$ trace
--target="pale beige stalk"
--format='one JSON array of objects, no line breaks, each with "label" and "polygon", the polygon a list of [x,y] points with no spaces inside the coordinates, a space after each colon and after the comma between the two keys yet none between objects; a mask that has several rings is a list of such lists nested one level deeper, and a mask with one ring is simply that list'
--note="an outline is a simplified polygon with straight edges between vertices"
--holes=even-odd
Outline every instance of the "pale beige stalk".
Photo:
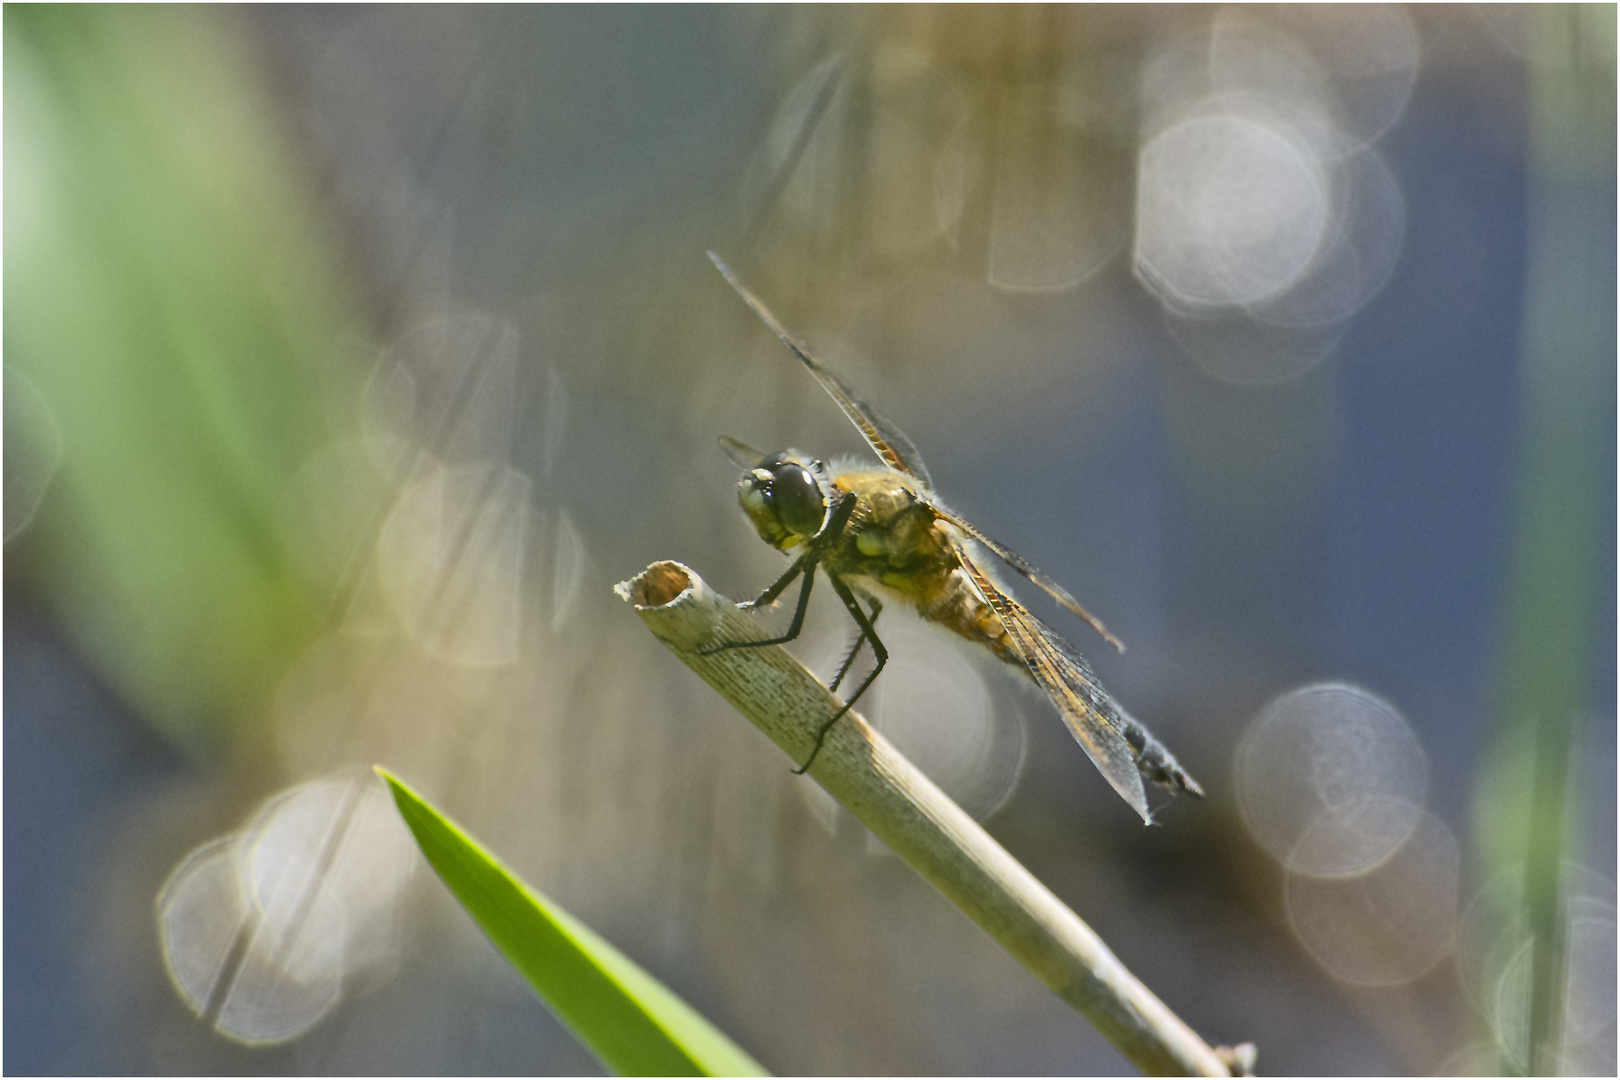
[{"label": "pale beige stalk", "polygon": [[[858,715],[851,711],[831,729],[808,774],[1048,986],[1087,1019],[1131,1062],[1148,1074],[1225,1076],[1252,1068],[1252,1047],[1212,1049],[1121,964],[1097,935]],[[780,646],[726,650],[705,656],[697,650],[715,642],[761,639],[767,635],[731,601],[709,589],[697,575],[677,562],[660,562],[616,588],[663,643],[798,763],[809,757],[818,730],[841,704],[814,676]]]}]

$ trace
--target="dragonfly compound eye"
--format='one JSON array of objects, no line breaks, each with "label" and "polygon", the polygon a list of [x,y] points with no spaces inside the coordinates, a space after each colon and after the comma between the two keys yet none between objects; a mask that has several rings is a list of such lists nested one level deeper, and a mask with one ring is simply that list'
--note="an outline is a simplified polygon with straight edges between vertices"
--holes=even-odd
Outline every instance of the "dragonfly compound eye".
[{"label": "dragonfly compound eye", "polygon": [[826,502],[820,483],[809,469],[796,461],[780,461],[770,465],[771,478],[764,494],[781,525],[797,536],[808,537],[816,533],[824,522]]}]

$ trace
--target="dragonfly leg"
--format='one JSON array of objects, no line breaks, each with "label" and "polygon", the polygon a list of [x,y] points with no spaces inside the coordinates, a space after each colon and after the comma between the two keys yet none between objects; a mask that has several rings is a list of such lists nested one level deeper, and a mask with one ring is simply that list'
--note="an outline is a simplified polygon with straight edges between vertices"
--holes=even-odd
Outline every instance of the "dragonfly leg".
[{"label": "dragonfly leg", "polygon": [[[855,640],[840,667],[837,674],[828,687],[829,691],[836,692],[852,664],[862,643],[866,640],[866,635],[863,630]],[[872,609],[868,617],[870,623],[875,624],[882,609],[881,601],[876,597],[870,597]]]},{"label": "dragonfly leg", "polygon": [[888,660],[888,652],[876,634],[870,619],[848,586],[835,574],[828,572],[824,568],[827,578],[850,614],[860,627],[861,634],[857,642],[865,640],[870,642],[875,660],[874,666],[857,689],[832,716],[822,725],[817,734],[815,745],[808,759],[794,773],[801,775],[809,769],[819,752],[830,729],[860,698],[882,670]]},{"label": "dragonfly leg", "polygon": [[820,529],[807,543],[805,552],[777,580],[755,599],[738,605],[739,609],[751,609],[772,604],[801,573],[805,576],[791,625],[783,635],[763,640],[728,642],[698,650],[700,655],[710,655],[730,648],[763,646],[781,644],[797,639],[806,614],[816,566],[828,541],[838,535],[847,524],[857,504],[856,495],[846,492],[835,505]]},{"label": "dragonfly leg", "polygon": [[710,655],[732,648],[757,647],[781,644],[796,639],[800,632],[807,610],[815,573],[816,560],[813,552],[808,552],[796,561],[789,570],[753,602],[739,606],[752,607],[771,603],[802,573],[804,581],[797,601],[794,617],[788,629],[783,635],[770,639],[727,642],[699,649],[699,655]]},{"label": "dragonfly leg", "polygon": [[750,609],[770,606],[799,575],[804,572],[806,556],[802,556],[791,564],[787,571],[762,593],[752,600],[742,602],[737,605],[739,609]]},{"label": "dragonfly leg", "polygon": [[834,505],[823,524],[809,543],[813,550],[820,550],[843,531],[857,506],[858,500],[854,492],[845,492]]}]

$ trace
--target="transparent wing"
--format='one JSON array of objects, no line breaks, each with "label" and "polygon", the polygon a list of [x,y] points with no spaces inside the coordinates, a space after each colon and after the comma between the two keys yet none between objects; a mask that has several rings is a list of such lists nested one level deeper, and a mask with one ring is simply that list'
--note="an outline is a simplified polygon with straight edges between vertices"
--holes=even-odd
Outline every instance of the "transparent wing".
[{"label": "transparent wing", "polygon": [[989,537],[975,526],[930,500],[930,505],[938,515],[992,551],[1008,565],[1049,594],[1063,606],[1084,620],[1101,636],[1123,653],[1124,644],[1104,626],[1102,622],[1083,607],[1067,590],[1015,552]]},{"label": "transparent wing", "polygon": [[730,285],[803,364],[831,396],[882,460],[890,467],[920,480],[926,488],[933,486],[928,471],[914,445],[895,425],[862,399],[841,377],[823,365],[801,344],[792,337],[763,303],[742,284],[718,255],[710,250],[709,256]]},{"label": "transparent wing", "polygon": [[963,568],[1004,625],[1012,645],[1035,680],[1055,706],[1077,741],[1118,794],[1148,823],[1152,823],[1137,755],[1127,737],[1127,731],[1144,736],[1138,725],[1124,717],[1077,651],[1014,599],[1001,592],[975,562],[964,543],[954,543]]},{"label": "transparent wing", "polygon": [[760,465],[767,455],[737,440],[721,435],[718,440],[723,451],[734,464],[746,470],[750,470]]}]

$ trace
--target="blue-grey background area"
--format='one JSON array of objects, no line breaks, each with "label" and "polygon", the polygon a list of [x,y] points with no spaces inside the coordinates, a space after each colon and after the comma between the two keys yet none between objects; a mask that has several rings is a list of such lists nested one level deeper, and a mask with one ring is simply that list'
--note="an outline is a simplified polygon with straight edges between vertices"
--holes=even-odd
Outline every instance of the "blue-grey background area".
[{"label": "blue-grey background area", "polygon": [[[536,501],[567,512],[590,555],[580,599],[602,625],[568,690],[587,741],[595,683],[666,679],[663,698],[602,698],[665,728],[651,771],[671,810],[619,824],[671,858],[625,889],[581,889],[576,910],[779,1073],[1058,1074],[1126,1071],[1103,1040],[998,956],[901,865],[815,827],[787,800],[758,810],[784,854],[733,940],[711,910],[729,822],[698,798],[712,779],[670,745],[754,736],[680,676],[609,590],[657,558],[680,558],[732,596],[762,587],[778,565],[746,530],[714,435],[842,453],[861,449],[831,404],[751,325],[704,255],[720,248],[759,290],[807,287],[768,297],[789,325],[867,363],[857,382],[916,441],[950,504],[1063,582],[1132,646],[1114,657],[1077,624],[1065,626],[1108,684],[1211,789],[1206,804],[1177,803],[1148,831],[1116,805],[1058,723],[1026,703],[1024,777],[988,826],[1211,1041],[1259,1043],[1265,1073],[1388,1074],[1440,1068],[1469,1041],[1474,1022],[1449,960],[1414,985],[1385,992],[1336,984],[1289,936],[1275,868],[1243,835],[1231,795],[1231,754],[1247,722],[1278,694],[1323,679],[1359,684],[1398,707],[1428,753],[1428,808],[1461,839],[1467,884],[1472,822],[1501,701],[1518,523],[1527,275],[1532,263],[1532,113],[1523,58],[1459,9],[1415,14],[1424,57],[1407,108],[1376,147],[1405,196],[1405,238],[1392,276],[1309,371],[1277,386],[1223,385],[1193,366],[1123,253],[1072,292],[997,297],[998,335],[1017,365],[971,334],[950,358],[951,328],[920,336],[868,309],[827,315],[809,267],[773,277],[763,266],[804,234],[843,259],[828,275],[876,274],[888,288],[953,291],[983,286],[985,250],[971,228],[909,257],[864,254],[868,224],[856,212],[786,229],[758,177],[763,144],[788,92],[830,54],[855,70],[893,27],[890,12],[610,5],[459,10],[323,7],[205,13],[254,59],[300,177],[321,210],[334,261],[372,336],[355,369],[422,312],[460,306],[511,321],[522,339],[509,462],[535,478]],[[473,933],[414,929],[393,972],[357,989],[303,1040],[272,1048],[239,1047],[193,1019],[164,976],[152,910],[163,881],[188,850],[236,826],[284,781],[240,726],[198,745],[169,737],[56,620],[33,532],[6,545],[4,777],[6,1073],[589,1073],[598,1067]],[[1615,460],[1605,455],[1588,490],[1597,531],[1575,784],[1584,865],[1613,885],[1615,753]],[[651,801],[648,763],[615,766],[622,744],[591,755],[580,820]],[[1612,167],[1581,189],[1584,219],[1610,255],[1591,291],[1614,302],[1615,192]],[[1299,493],[1235,474],[1243,462],[1310,453]],[[1188,12],[1149,9],[1112,30],[1131,56]],[[919,956],[905,943],[933,927],[966,943],[949,956]],[[569,882],[538,879],[560,864],[519,849],[512,862],[567,901]],[[828,894],[864,890],[890,897],[851,922]],[[516,784],[506,837],[571,826],[528,819]],[[1403,1031],[1401,1008],[1446,1034],[1428,1042]],[[766,755],[699,765],[787,771]],[[1590,394],[1615,400],[1612,355]],[[1106,325],[1107,357],[1092,359],[1096,325]],[[562,411],[567,435],[539,432]]]}]

